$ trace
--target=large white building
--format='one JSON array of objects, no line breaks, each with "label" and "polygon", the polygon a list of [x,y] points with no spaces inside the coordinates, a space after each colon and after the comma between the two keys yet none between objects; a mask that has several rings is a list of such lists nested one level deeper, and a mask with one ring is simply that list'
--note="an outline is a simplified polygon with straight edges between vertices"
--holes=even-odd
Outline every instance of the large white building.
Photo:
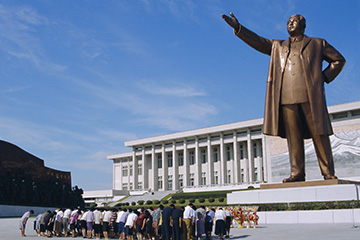
[{"label": "large white building", "polygon": [[[115,154],[106,157],[113,161],[113,190],[144,191],[163,191],[172,190],[197,191],[224,188],[234,189],[257,185],[261,183],[279,181],[290,173],[287,152],[286,140],[276,137],[270,137],[262,134],[263,118],[233,123],[164,135],[128,141],[124,145],[133,149],[131,152]],[[335,134],[331,137],[335,161],[335,167],[338,177],[346,178],[360,176],[360,101],[328,107]],[[313,153],[312,142],[306,141],[307,179],[322,178],[317,166],[311,163],[317,161]],[[347,158],[353,159],[351,167],[346,167],[346,163],[336,164],[344,159],[345,153]],[[343,146],[348,146],[345,151]],[[345,166],[345,171],[341,170]]]}]

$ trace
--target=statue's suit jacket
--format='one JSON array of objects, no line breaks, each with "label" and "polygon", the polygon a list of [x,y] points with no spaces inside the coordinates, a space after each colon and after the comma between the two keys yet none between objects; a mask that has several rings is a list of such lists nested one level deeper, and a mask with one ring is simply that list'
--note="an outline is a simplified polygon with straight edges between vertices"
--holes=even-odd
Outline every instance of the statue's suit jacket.
[{"label": "statue's suit jacket", "polygon": [[[334,133],[331,125],[326,103],[324,89],[324,82],[329,83],[340,73],[345,63],[344,57],[333,47],[323,39],[304,36],[302,43],[300,58],[304,70],[305,82],[314,125],[315,125],[315,130],[318,135],[330,135]],[[286,137],[281,111],[280,103],[281,91],[284,70],[290,51],[290,39],[284,40],[270,40],[259,36],[241,25],[239,29],[233,33],[250,46],[259,51],[270,56],[269,72],[268,72],[264,120],[263,133],[267,135]],[[325,70],[322,70],[322,64],[325,59],[329,64]],[[311,137],[305,125],[305,130],[304,137],[309,138]]]}]

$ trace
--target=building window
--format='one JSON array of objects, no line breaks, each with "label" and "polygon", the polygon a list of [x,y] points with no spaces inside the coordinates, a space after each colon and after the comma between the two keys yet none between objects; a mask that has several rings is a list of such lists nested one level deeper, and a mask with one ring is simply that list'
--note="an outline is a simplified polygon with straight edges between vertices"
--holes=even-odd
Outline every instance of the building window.
[{"label": "building window", "polygon": [[138,175],[142,175],[142,164],[139,164],[138,167]]},{"label": "building window", "polygon": [[255,177],[254,175],[255,181],[256,183],[258,180],[258,168],[254,168],[254,173]]},{"label": "building window", "polygon": [[127,183],[123,183],[122,186],[123,191],[124,190],[128,190],[128,186]]},{"label": "building window", "polygon": [[215,171],[214,174],[214,180],[215,184],[219,184],[219,178],[218,171]]},{"label": "building window", "polygon": [[190,165],[194,165],[195,163],[195,156],[194,151],[190,151],[189,154],[189,163]]},{"label": "building window", "polygon": [[158,156],[158,167],[159,169],[162,168],[162,158],[160,154]]},{"label": "building window", "polygon": [[179,182],[178,180],[179,188],[181,188],[183,187],[183,174],[180,174],[179,177]]},{"label": "building window", "polygon": [[183,152],[179,152],[178,155],[178,162],[179,166],[183,166],[184,164]]},{"label": "building window", "polygon": [[194,186],[195,179],[194,178],[194,173],[190,173],[190,179],[189,177],[190,182],[190,186]]},{"label": "building window", "polygon": [[142,190],[143,186],[142,188],[142,182],[138,182],[138,189],[141,190]]},{"label": "building window", "polygon": [[173,166],[173,162],[172,153],[167,155],[168,163],[168,167],[172,167]]},{"label": "building window", "polygon": [[129,168],[129,171],[131,177],[133,174],[133,167],[132,164]]},{"label": "building window", "polygon": [[228,170],[227,173],[227,178],[229,179],[227,179],[229,184],[230,182],[231,184],[231,170]]},{"label": "building window", "polygon": [[206,185],[206,172],[202,172],[201,181],[201,185]]},{"label": "building window", "polygon": [[244,169],[241,169],[241,181],[244,182],[245,182],[245,180]]},{"label": "building window", "polygon": [[172,190],[173,182],[173,177],[174,176],[170,175],[168,177],[168,190]]},{"label": "building window", "polygon": [[244,152],[244,148],[243,144],[240,144],[240,159],[244,159],[245,157]]},{"label": "building window", "polygon": [[231,159],[231,147],[229,146],[227,146],[227,161],[230,161]]},{"label": "building window", "polygon": [[129,190],[133,190],[133,183],[130,183],[129,186]]},{"label": "building window", "polygon": [[163,187],[163,185],[162,176],[158,176],[158,189],[162,189]]},{"label": "building window", "polygon": [[213,158],[214,162],[218,162],[219,158],[218,160],[218,148],[214,147],[213,150]]},{"label": "building window", "polygon": [[128,167],[127,166],[123,166],[122,172],[122,176],[126,177],[127,175],[128,177]]},{"label": "building window", "polygon": [[258,156],[257,145],[255,142],[253,145],[253,150],[254,158],[257,158]]},{"label": "building window", "polygon": [[202,149],[201,152],[201,163],[206,163],[207,161],[206,153],[206,149]]}]

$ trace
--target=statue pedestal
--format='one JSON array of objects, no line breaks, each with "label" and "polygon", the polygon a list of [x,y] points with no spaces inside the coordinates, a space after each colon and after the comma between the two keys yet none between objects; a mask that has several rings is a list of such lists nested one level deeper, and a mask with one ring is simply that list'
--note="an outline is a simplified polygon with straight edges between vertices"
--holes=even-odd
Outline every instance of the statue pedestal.
[{"label": "statue pedestal", "polygon": [[250,204],[273,203],[309,202],[343,201],[359,200],[360,183],[356,182],[334,179],[336,180],[326,180],[302,182],[288,183],[262,184],[260,190],[242,191],[237,191],[227,194],[227,204]]},{"label": "statue pedestal", "polygon": [[269,189],[288,188],[301,187],[320,186],[332,185],[345,184],[356,184],[360,185],[360,182],[358,182],[347,180],[337,179],[334,179],[330,180],[324,180],[304,181],[298,182],[282,183],[262,184],[260,184],[260,189]]}]

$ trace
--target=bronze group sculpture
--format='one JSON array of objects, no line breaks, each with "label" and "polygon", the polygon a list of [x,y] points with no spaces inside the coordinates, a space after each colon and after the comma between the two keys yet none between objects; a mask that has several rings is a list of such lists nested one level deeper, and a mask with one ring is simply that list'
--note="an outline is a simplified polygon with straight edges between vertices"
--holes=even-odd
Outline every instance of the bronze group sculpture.
[{"label": "bronze group sculpture", "polygon": [[[257,35],[240,24],[234,15],[230,12],[230,17],[223,14],[222,18],[234,29],[234,34],[254,49],[271,56],[267,81],[263,131],[264,135],[279,136],[287,139],[290,160],[291,172],[290,177],[283,180],[283,182],[290,182],[305,181],[305,163],[304,140],[312,137],[321,172],[325,180],[330,179],[336,179],[331,146],[329,137],[333,132],[327,108],[324,91],[324,82],[329,83],[340,73],[345,63],[344,57],[324,39],[308,37],[304,33],[306,25],[305,18],[300,15],[292,15],[287,22],[287,29],[290,36],[287,40],[270,40]],[[323,60],[329,64],[323,71],[322,67]]]}]

